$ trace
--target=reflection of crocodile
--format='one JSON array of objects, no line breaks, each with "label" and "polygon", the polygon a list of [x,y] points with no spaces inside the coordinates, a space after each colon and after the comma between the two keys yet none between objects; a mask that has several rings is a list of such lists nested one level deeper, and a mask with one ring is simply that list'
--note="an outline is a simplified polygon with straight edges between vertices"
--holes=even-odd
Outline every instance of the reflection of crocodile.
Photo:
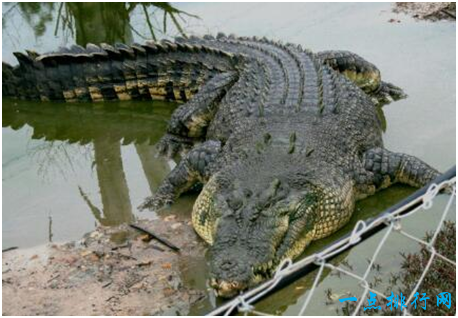
[{"label": "reflection of crocodile", "polygon": [[42,103],[38,109],[35,102],[8,100],[4,99],[2,107],[2,127],[10,127],[16,130],[25,125],[31,126],[34,130],[32,138],[40,139],[65,141],[85,144],[99,138],[108,138],[113,141],[121,141],[125,144],[141,144],[145,143],[154,144],[159,140],[165,130],[171,113],[170,104],[162,105],[153,109],[138,109],[138,105],[128,105],[128,107],[115,107],[118,105],[108,105],[111,107],[96,109],[83,105],[62,107],[62,105],[53,103]]},{"label": "reflection of crocodile", "polygon": [[170,155],[194,146],[163,182],[154,196],[146,201],[144,206],[156,209],[171,202],[198,182],[206,183],[194,206],[192,223],[199,235],[211,245],[211,284],[221,296],[231,296],[269,276],[281,259],[298,257],[311,241],[329,235],[345,224],[353,213],[355,201],[397,182],[420,186],[432,180],[439,173],[415,157],[389,151],[383,148],[380,124],[375,106],[403,96],[401,89],[381,81],[379,70],[375,66],[350,52],[323,52],[314,54],[295,45],[275,43],[265,39],[228,37],[221,35],[216,39],[212,37],[181,39],[176,42],[149,43],[143,46],[90,46],[85,50],[79,47],[44,56],[18,54],[20,67],[3,66],[3,92],[7,95],[45,100],[54,99],[67,101],[121,99],[167,99],[187,102],[175,111],[160,145],[161,151]]}]

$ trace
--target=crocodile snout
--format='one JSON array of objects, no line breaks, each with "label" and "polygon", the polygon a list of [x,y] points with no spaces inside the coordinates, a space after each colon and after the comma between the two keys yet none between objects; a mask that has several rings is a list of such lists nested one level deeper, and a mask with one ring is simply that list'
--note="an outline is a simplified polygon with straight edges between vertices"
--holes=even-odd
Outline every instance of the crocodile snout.
[{"label": "crocodile snout", "polygon": [[236,296],[239,292],[243,291],[247,287],[246,285],[239,282],[220,281],[216,279],[211,279],[210,284],[211,286],[214,290],[217,296],[220,297],[228,298]]}]

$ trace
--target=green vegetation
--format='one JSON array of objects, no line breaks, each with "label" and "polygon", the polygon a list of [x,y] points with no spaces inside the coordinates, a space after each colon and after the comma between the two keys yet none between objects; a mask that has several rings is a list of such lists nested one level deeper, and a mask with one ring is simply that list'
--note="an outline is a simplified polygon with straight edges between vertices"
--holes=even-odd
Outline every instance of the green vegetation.
[{"label": "green vegetation", "polygon": [[[422,309],[425,301],[417,301],[417,308],[409,308],[410,314],[420,316],[455,315],[456,311],[456,267],[439,257],[435,256],[428,271],[417,291],[420,293],[418,297],[419,300],[424,292],[429,299],[426,300],[426,309]],[[391,295],[392,290],[395,296],[402,293],[406,301],[418,282],[431,257],[431,252],[426,246],[422,245],[420,251],[416,253],[402,254],[403,260],[400,272],[390,278],[390,285],[384,293],[386,296]],[[446,221],[443,226],[436,239],[434,247],[437,253],[452,261],[456,261],[456,224],[450,221]],[[382,310],[372,310],[364,312],[362,307],[357,315],[402,315],[400,307],[391,309],[387,307],[388,301],[377,296],[377,301],[376,306],[381,306]],[[443,292],[449,292],[451,295],[451,305],[450,309],[443,304],[437,305],[436,295]],[[353,313],[357,304],[347,302],[345,307],[337,312],[340,314],[348,315]],[[426,233],[424,240],[429,242],[433,236],[433,233]],[[367,300],[364,301],[363,307],[367,305]]]}]

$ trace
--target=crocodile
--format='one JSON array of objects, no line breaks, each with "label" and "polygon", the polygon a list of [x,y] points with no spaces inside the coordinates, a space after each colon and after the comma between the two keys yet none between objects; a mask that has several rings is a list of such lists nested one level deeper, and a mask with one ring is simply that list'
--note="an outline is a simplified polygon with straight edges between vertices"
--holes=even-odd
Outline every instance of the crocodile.
[{"label": "crocodile", "polygon": [[278,42],[263,38],[219,34],[215,37],[210,35],[128,45],[89,44],[86,48],[75,46],[44,54],[29,51],[15,54],[19,61],[18,67],[3,63],[3,95],[17,98],[73,102],[82,101],[137,100],[169,100],[181,103],[172,114],[166,132],[157,145],[162,155],[175,158],[181,154],[178,164],[162,182],[158,190],[141,205],[142,209],[158,210],[171,204],[182,194],[203,185],[192,210],[192,224],[199,236],[209,244],[210,266],[210,285],[218,296],[231,297],[269,278],[282,261],[299,257],[311,242],[330,235],[347,223],[355,210],[355,202],[395,183],[419,187],[426,185],[439,175],[438,171],[414,156],[390,151],[384,147],[379,109],[382,105],[406,96],[400,88],[382,80],[378,67],[350,51],[326,51],[314,53],[295,44]]}]

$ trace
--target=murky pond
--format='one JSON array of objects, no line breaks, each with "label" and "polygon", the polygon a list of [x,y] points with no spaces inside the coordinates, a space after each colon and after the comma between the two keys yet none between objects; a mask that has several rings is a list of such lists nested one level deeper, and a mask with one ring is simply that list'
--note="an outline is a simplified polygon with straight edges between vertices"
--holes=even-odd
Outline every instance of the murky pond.
[{"label": "murky pond", "polygon": [[[199,34],[223,32],[267,37],[300,44],[313,50],[342,49],[354,51],[378,66],[384,78],[403,88],[410,97],[383,108],[386,125],[384,137],[386,148],[415,155],[443,171],[455,164],[455,98],[455,22],[418,22],[404,15],[397,16],[401,23],[388,23],[392,16],[390,4],[346,4],[342,3],[322,4],[176,4],[177,8],[200,18],[182,14],[182,19],[169,13],[165,17],[162,8],[144,4],[24,4],[3,4],[3,60],[15,64],[12,52],[28,49],[45,52],[64,45],[109,42],[143,42],[144,38],[172,36],[180,33]],[[165,130],[167,121],[176,105],[171,103],[151,102],[88,104],[72,105],[3,100],[2,140],[3,178],[3,247],[15,246],[30,247],[46,243],[76,240],[99,224],[116,225],[139,218],[156,218],[156,214],[139,212],[136,207],[152,192],[175,163],[156,156],[154,145]],[[312,245],[309,254],[350,230],[355,221],[378,213],[413,191],[409,187],[396,186],[360,203],[351,223],[332,237]],[[312,278],[307,278],[263,303],[262,308],[271,312],[296,314]],[[410,220],[406,226],[420,236],[437,225],[437,217],[446,198],[440,198],[436,211],[430,211]],[[206,289],[205,255],[182,270],[185,282],[197,288]],[[415,245],[394,236],[381,265],[390,268],[399,267],[398,251],[414,249]],[[375,245],[369,241],[341,257],[361,269]],[[189,215],[195,196],[190,194],[180,199],[167,213]],[[309,314],[335,314],[335,308],[325,307],[325,297],[319,295]],[[337,277],[326,276],[320,285],[323,291],[332,286],[348,291]],[[193,309],[193,313],[205,313],[219,302],[210,296]]]}]

